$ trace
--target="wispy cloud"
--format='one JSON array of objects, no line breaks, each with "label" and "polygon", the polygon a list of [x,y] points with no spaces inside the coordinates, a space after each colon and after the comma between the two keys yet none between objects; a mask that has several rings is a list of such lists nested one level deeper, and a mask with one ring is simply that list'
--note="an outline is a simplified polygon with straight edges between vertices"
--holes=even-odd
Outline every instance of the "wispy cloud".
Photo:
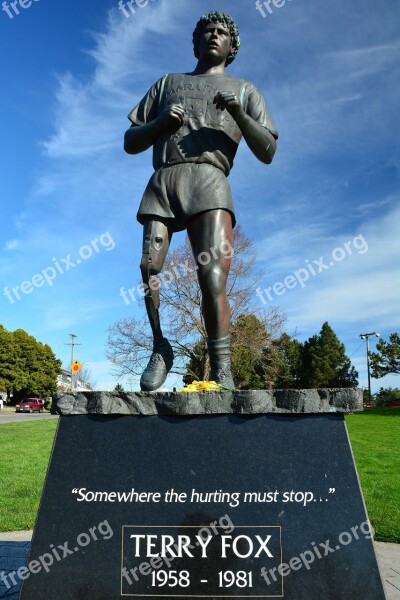
[{"label": "wispy cloud", "polygon": [[[283,304],[295,324],[307,331],[312,327],[324,321],[346,323],[362,323],[373,317],[377,327],[394,329],[399,325],[396,315],[400,315],[400,276],[397,265],[398,257],[400,253],[400,240],[397,229],[400,216],[400,211],[397,207],[388,214],[371,222],[366,222],[357,229],[336,237],[328,236],[326,240],[320,234],[315,241],[307,240],[305,235],[293,236],[289,230],[280,233],[277,241],[278,257],[279,251],[287,257],[276,265],[268,250],[267,240],[264,245],[264,259],[263,264],[266,275],[262,289],[272,286],[278,281],[283,282],[285,277],[302,268],[308,268],[306,261],[324,257],[324,262],[329,268],[319,272],[318,265],[314,264],[316,275],[310,275],[302,288],[299,284],[293,289],[287,289],[283,295],[274,297],[274,302]],[[361,235],[365,243],[357,242],[358,246],[350,245],[351,254],[345,251],[347,241],[351,241]],[[286,232],[286,247],[291,240],[289,255],[285,249],[285,234]],[[332,260],[332,254],[344,258],[339,261]],[[294,256],[293,245],[298,256]],[[336,253],[335,249],[344,249]]]},{"label": "wispy cloud", "polygon": [[15,250],[19,247],[20,243],[19,240],[13,239],[15,240],[10,240],[6,242],[5,247],[6,250],[9,251]]}]

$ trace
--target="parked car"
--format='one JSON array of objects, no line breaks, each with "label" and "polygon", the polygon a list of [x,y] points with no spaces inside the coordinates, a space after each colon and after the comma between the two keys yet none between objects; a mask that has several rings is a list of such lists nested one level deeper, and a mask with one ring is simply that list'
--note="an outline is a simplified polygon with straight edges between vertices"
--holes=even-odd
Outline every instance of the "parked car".
[{"label": "parked car", "polygon": [[394,400],[390,401],[384,404],[384,406],[400,406],[400,400]]},{"label": "parked car", "polygon": [[44,400],[37,398],[28,398],[17,404],[16,405],[16,412],[27,412],[31,413],[35,411],[39,412],[43,412],[44,406]]}]

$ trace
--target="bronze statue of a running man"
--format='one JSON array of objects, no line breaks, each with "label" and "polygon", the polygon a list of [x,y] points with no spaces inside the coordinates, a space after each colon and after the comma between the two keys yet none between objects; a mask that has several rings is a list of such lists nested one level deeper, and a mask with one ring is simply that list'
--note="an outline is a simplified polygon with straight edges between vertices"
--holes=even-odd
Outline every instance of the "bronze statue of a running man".
[{"label": "bronze statue of a running man", "polygon": [[[233,243],[232,230],[236,223],[230,188],[227,179],[240,141],[243,136],[254,155],[265,164],[270,164],[275,154],[278,135],[261,94],[251,82],[227,76],[225,69],[235,58],[240,45],[239,31],[233,19],[224,12],[211,12],[200,18],[193,34],[194,53],[198,61],[193,73],[167,74],[156,82],[128,116],[132,124],[125,134],[124,149],[130,154],[137,154],[153,146],[153,165],[155,170],[144,193],[136,218],[144,227],[141,269],[145,292],[145,304],[153,336],[153,352],[141,379],[141,390],[152,391],[162,386],[173,364],[174,354],[169,341],[163,336],[159,314],[160,303],[157,276],[162,269],[173,233],[186,228],[198,269],[198,278],[202,296],[202,310],[207,333],[212,379],[226,387],[234,389],[230,357],[230,307],[225,289],[232,257],[222,250]],[[209,254],[210,261],[203,265],[197,258],[205,252]]]}]

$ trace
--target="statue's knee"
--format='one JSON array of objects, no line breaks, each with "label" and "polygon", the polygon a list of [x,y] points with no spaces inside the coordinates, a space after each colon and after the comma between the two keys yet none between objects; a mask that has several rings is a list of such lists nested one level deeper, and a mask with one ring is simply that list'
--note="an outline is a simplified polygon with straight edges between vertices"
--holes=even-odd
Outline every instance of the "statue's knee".
[{"label": "statue's knee", "polygon": [[226,286],[226,274],[223,268],[217,264],[213,264],[215,265],[210,265],[203,271],[202,275],[203,287],[202,285],[203,291],[207,292],[214,296],[218,295],[224,291]]},{"label": "statue's knee", "polygon": [[145,280],[148,276],[148,263],[147,256],[145,255],[143,255],[141,259],[140,266],[141,273],[142,275],[142,279]]},{"label": "statue's knee", "polygon": [[168,232],[163,230],[159,231],[158,223],[151,223],[145,236],[140,267],[143,279],[146,283],[151,276],[158,275],[161,270],[165,254],[165,245],[168,241]]},{"label": "statue's knee", "polygon": [[144,282],[148,283],[150,277],[154,276],[159,274],[160,270],[158,267],[157,262],[154,261],[151,255],[147,254],[143,254],[140,265],[140,269],[142,274],[142,278]]}]

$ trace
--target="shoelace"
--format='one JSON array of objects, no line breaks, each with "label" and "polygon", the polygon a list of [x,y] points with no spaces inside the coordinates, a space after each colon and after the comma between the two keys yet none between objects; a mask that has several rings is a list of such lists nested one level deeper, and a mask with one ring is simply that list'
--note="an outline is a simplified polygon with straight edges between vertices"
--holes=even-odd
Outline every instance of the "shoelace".
[{"label": "shoelace", "polygon": [[222,380],[222,381],[228,377],[228,373],[226,372],[225,372],[222,368],[217,370],[216,374],[218,378],[218,379]]},{"label": "shoelace", "polygon": [[164,360],[161,354],[157,353],[153,353],[151,357],[147,367],[146,366],[146,371],[152,371],[158,368],[158,364],[162,362],[164,365]]}]

